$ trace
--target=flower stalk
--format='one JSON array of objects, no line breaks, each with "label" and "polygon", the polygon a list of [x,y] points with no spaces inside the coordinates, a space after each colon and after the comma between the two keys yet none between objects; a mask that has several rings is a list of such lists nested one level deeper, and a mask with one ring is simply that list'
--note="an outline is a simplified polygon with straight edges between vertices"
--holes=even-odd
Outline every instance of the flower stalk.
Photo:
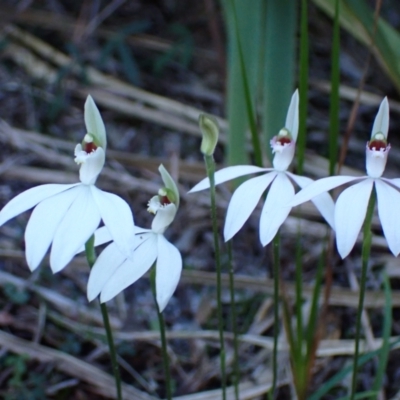
[{"label": "flower stalk", "polygon": [[[117,359],[117,355],[113,337],[111,325],[109,319],[107,307],[105,303],[100,302],[100,306],[105,330],[109,349],[116,389],[117,395],[117,400],[122,400],[122,389],[120,373],[118,364]],[[92,268],[96,260],[96,256],[94,248],[94,234],[86,243],[85,246],[85,250],[86,258],[90,268]]]},{"label": "flower stalk", "polygon": [[154,265],[150,273],[151,287],[153,294],[155,302],[158,319],[161,340],[162,354],[164,371],[165,377],[165,381],[167,400],[172,400],[172,396],[171,379],[169,359],[167,347],[166,335],[165,324],[164,318],[159,306],[157,299],[156,278],[156,269]]},{"label": "flower stalk", "polygon": [[362,258],[362,265],[360,285],[359,303],[358,305],[356,322],[355,351],[353,365],[353,373],[351,391],[350,400],[354,400],[355,398],[357,386],[357,377],[359,353],[359,345],[361,333],[361,327],[363,308],[366,286],[367,273],[371,247],[372,235],[371,229],[372,219],[376,201],[376,191],[373,190],[370,197],[367,210],[367,214],[365,219],[363,233]]},{"label": "flower stalk", "polygon": [[240,374],[239,361],[239,344],[238,340],[237,319],[236,305],[235,296],[235,292],[234,271],[232,259],[232,240],[227,242],[228,253],[229,267],[229,287],[230,293],[231,315],[231,320],[233,335],[234,361],[233,359],[233,380],[234,384],[235,400],[239,400],[239,378]]},{"label": "flower stalk", "polygon": [[215,189],[215,180],[214,176],[215,172],[215,164],[213,156],[204,154],[204,158],[208,177],[210,182],[211,215],[212,223],[214,244],[215,260],[217,279],[217,305],[218,323],[220,346],[221,379],[222,383],[222,399],[226,400],[226,376],[224,334],[223,314],[222,309],[222,299],[221,266],[219,242],[216,210]]}]

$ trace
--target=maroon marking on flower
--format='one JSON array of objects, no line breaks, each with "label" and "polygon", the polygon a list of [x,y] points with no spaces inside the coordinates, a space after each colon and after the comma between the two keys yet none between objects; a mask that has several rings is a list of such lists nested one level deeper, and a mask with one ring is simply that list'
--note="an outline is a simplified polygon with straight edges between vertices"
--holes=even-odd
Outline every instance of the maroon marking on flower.
[{"label": "maroon marking on flower", "polygon": [[161,205],[166,205],[171,204],[171,202],[168,198],[167,196],[158,196],[160,197],[160,201]]},{"label": "maroon marking on flower", "polygon": [[377,151],[381,150],[385,150],[387,147],[387,143],[386,143],[383,141],[377,140],[373,140],[368,143],[368,148],[369,146],[370,150],[377,150]]},{"label": "maroon marking on flower", "polygon": [[84,147],[84,151],[88,154],[96,150],[97,148],[97,146],[93,143],[95,142],[91,142],[89,143],[85,143]]},{"label": "maroon marking on flower", "polygon": [[289,144],[293,141],[288,137],[281,136],[283,137],[277,137],[277,142],[278,142],[282,145]]}]

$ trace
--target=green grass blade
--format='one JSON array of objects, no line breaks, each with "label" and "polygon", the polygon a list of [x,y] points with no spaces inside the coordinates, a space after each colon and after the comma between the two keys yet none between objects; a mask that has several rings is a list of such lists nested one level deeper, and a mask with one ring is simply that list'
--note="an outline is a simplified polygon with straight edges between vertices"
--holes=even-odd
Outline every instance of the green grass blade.
[{"label": "green grass blade", "polygon": [[229,125],[229,132],[227,150],[227,157],[229,165],[249,163],[247,153],[244,149],[246,141],[246,133],[250,125],[244,86],[242,67],[239,54],[238,41],[236,36],[235,25],[233,10],[231,1],[234,1],[235,8],[237,16],[237,25],[243,52],[243,56],[251,101],[253,110],[257,95],[258,82],[263,43],[262,44],[261,28],[263,25],[263,0],[252,0],[250,4],[247,0],[223,0],[222,3],[224,5],[228,40],[228,53],[227,62],[228,74],[227,97],[227,113]]},{"label": "green grass blade", "polygon": [[331,58],[331,82],[330,105],[330,111],[329,146],[329,174],[334,176],[335,170],[335,166],[337,161],[338,151],[339,129],[339,96],[340,74],[340,37],[339,14],[340,10],[339,5],[339,0],[335,0],[335,11],[333,31],[333,36]]},{"label": "green grass blade", "polygon": [[299,96],[300,100],[299,107],[299,132],[297,142],[297,147],[296,151],[297,157],[297,170],[299,174],[303,174],[303,167],[305,154],[306,140],[306,127],[308,103],[308,86],[309,64],[309,51],[308,28],[308,0],[302,0],[301,7],[300,38],[300,59],[299,82]]},{"label": "green grass blade", "polygon": [[379,354],[377,370],[375,380],[373,385],[373,389],[377,392],[381,389],[386,370],[390,349],[390,337],[392,325],[392,298],[390,284],[389,279],[386,273],[384,273],[384,287],[385,299],[384,316],[383,331],[382,335],[383,339],[383,343]]},{"label": "green grass blade", "polygon": [[266,1],[266,8],[265,52],[265,61],[263,71],[263,97],[264,101],[263,106],[263,126],[264,142],[269,157],[271,160],[271,151],[269,143],[273,136],[275,136],[283,126],[285,120],[287,108],[294,89],[295,66],[296,60],[297,0],[281,0],[279,1]]},{"label": "green grass blade", "polygon": [[239,60],[241,67],[242,78],[248,121],[249,123],[253,147],[254,153],[255,162],[257,166],[262,166],[262,155],[259,137],[258,134],[256,120],[256,116],[253,110],[252,99],[252,95],[250,89],[249,82],[247,76],[248,76],[244,57],[243,48],[241,44],[240,34],[239,29],[238,18],[235,5],[234,0],[231,0],[234,24],[234,29],[236,34],[237,46],[238,50]]},{"label": "green grass blade", "polygon": [[[378,61],[393,82],[399,92],[400,90],[400,57],[398,51],[400,47],[400,33],[393,28],[388,22],[380,18],[374,40],[374,47],[373,52]],[[370,46],[373,36],[373,11],[364,0],[340,0],[340,25],[358,40],[366,46]],[[330,16],[334,16],[335,7],[335,3],[331,0],[312,0],[316,5]]]}]

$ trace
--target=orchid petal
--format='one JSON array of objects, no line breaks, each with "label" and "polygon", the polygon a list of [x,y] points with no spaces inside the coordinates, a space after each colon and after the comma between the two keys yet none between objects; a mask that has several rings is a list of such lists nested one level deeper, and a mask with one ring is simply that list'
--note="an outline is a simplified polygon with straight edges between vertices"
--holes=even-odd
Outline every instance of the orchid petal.
[{"label": "orchid petal", "polygon": [[291,100],[286,117],[285,128],[288,129],[292,137],[294,142],[296,142],[298,134],[299,120],[299,97],[298,90],[296,90],[292,96]]},{"label": "orchid petal", "polygon": [[294,196],[295,192],[293,185],[286,175],[285,173],[278,173],[271,185],[261,213],[260,224],[260,239],[263,246],[266,246],[275,236],[279,228],[285,220],[290,212],[291,208],[288,204]]},{"label": "orchid petal", "polygon": [[165,239],[163,235],[158,235],[158,255],[156,267],[156,298],[160,312],[163,311],[178,285],[182,269],[182,259],[179,250]]},{"label": "orchid petal", "polygon": [[383,178],[384,177],[380,178],[382,180],[388,183],[388,184],[397,188],[400,189],[400,178],[395,178],[393,179]]},{"label": "orchid petal", "polygon": [[345,258],[353,248],[365,219],[367,208],[374,182],[372,179],[366,179],[343,191],[337,200],[335,210],[335,217],[336,239],[338,251],[342,258]]},{"label": "orchid petal", "polygon": [[295,195],[293,200],[290,204],[291,208],[310,200],[315,197],[323,193],[342,185],[356,180],[365,179],[365,177],[338,176],[337,176],[332,176],[315,181],[309,185]]},{"label": "orchid petal", "polygon": [[95,137],[96,141],[105,151],[107,143],[105,126],[100,113],[92,97],[89,94],[84,106],[84,118],[87,132]]},{"label": "orchid petal", "polygon": [[[225,168],[220,170],[215,173],[215,185],[217,185],[230,180],[249,174],[263,172],[272,170],[269,168],[263,168],[255,166],[243,165],[239,165],[237,166],[233,166]],[[205,178],[193,187],[188,193],[192,193],[200,191],[209,188],[210,186],[209,178]]]},{"label": "orchid petal", "polygon": [[375,182],[375,186],[377,194],[377,202],[379,217],[381,221],[383,232],[386,238],[389,247],[396,258],[400,252],[400,214],[397,210],[397,208],[400,203],[400,195],[399,191],[393,188],[393,187],[382,181],[377,179]]},{"label": "orchid petal", "polygon": [[87,241],[94,233],[100,222],[101,217],[97,208],[93,203],[93,198],[89,186],[82,185],[78,188],[80,192],[59,225],[55,234],[50,255],[50,265],[54,273],[58,272],[68,264],[77,252]]},{"label": "orchid petal", "polygon": [[377,133],[381,132],[385,137],[386,140],[387,138],[389,126],[389,105],[387,97],[385,97],[382,101],[379,108],[378,112],[375,118],[371,134],[371,138]]},{"label": "orchid petal", "polygon": [[104,224],[109,231],[111,236],[119,248],[121,252],[129,257],[131,253],[132,243],[134,240],[134,224],[132,212],[128,204],[120,197],[114,194],[102,191],[94,186],[91,186],[90,188],[94,200],[97,206]]},{"label": "orchid petal", "polygon": [[[334,208],[335,206],[332,197],[326,192],[312,198],[311,200],[319,211],[323,217],[334,231]],[[298,185],[302,189],[314,182],[313,180],[307,177],[299,176],[291,173],[287,173]]]},{"label": "orchid petal", "polygon": [[102,303],[110,300],[123,290],[135,282],[147,272],[154,263],[157,257],[157,234],[152,233],[147,235],[140,245],[135,250],[132,261],[128,259],[117,269],[103,288],[101,294],[100,299]]},{"label": "orchid petal", "polygon": [[45,199],[76,186],[80,184],[79,183],[67,185],[65,184],[51,184],[41,185],[27,190],[21,193],[14,198],[4,206],[0,213],[0,226],[16,216],[32,208]]},{"label": "orchid petal", "polygon": [[64,191],[44,200],[37,205],[32,213],[27,225],[25,232],[26,258],[28,265],[31,271],[35,270],[39,265],[50,246],[59,225],[64,216],[78,195],[80,187],[78,186],[68,190]]},{"label": "orchid petal", "polygon": [[79,174],[80,180],[83,184],[90,185],[94,185],[98,176],[102,170],[105,162],[105,152],[103,148],[99,147],[96,150],[86,156],[85,161],[80,164]]},{"label": "orchid petal", "polygon": [[257,205],[263,193],[278,174],[275,172],[271,172],[248,180],[239,186],[234,193],[229,204],[224,229],[224,237],[225,241],[230,240],[241,228],[247,220]]},{"label": "orchid petal", "polygon": [[117,270],[124,262],[126,260],[126,256],[121,253],[115,243],[113,242],[104,249],[99,256],[90,272],[87,288],[87,295],[89,302],[98,296],[104,287],[109,281],[113,275]]},{"label": "orchid petal", "polygon": [[179,207],[180,199],[179,191],[177,186],[175,182],[171,176],[162,164],[159,167],[159,171],[161,175],[164,184],[166,188],[167,188],[173,192],[175,199],[174,203],[177,209]]},{"label": "orchid petal", "polygon": [[175,204],[170,203],[170,204],[163,206],[159,208],[152,222],[152,232],[163,234],[166,228],[170,225],[174,219],[177,211]]}]

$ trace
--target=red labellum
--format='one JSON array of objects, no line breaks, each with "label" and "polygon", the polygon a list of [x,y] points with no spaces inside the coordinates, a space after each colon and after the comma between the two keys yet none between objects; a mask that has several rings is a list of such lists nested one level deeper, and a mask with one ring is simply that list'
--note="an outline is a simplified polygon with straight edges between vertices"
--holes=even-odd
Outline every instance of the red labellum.
[{"label": "red labellum", "polygon": [[378,150],[378,151],[383,149],[384,151],[387,147],[387,144],[383,141],[377,140],[373,140],[368,143],[368,148],[369,146],[370,150]]},{"label": "red labellum", "polygon": [[288,137],[284,137],[286,136],[279,137],[278,135],[277,139],[277,143],[278,142],[282,145],[287,144],[289,144],[293,141]]},{"label": "red labellum", "polygon": [[171,202],[168,198],[167,196],[159,196],[161,205],[164,205],[171,204]]},{"label": "red labellum", "polygon": [[97,148],[97,146],[92,142],[88,143],[85,143],[84,151],[88,154],[96,150]]}]

